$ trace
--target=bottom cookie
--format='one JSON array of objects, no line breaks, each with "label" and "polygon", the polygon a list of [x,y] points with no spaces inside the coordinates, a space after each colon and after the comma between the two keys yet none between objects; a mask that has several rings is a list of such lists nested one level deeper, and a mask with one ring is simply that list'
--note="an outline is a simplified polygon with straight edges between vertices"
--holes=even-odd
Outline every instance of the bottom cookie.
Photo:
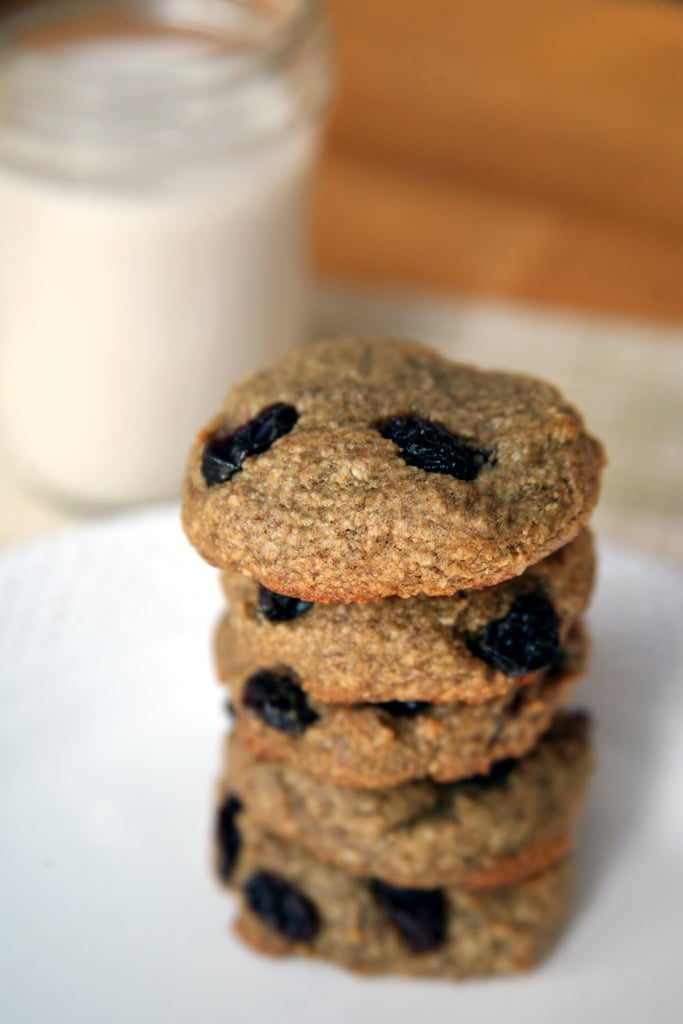
[{"label": "bottom cookie", "polygon": [[448,887],[428,889],[397,888],[377,879],[359,879],[323,863],[298,848],[288,846],[242,822],[243,845],[237,857],[232,885],[240,892],[241,906],[235,929],[241,938],[258,951],[278,956],[294,954],[318,957],[362,973],[388,973],[461,979],[518,972],[532,967],[548,952],[569,912],[572,886],[572,865],[569,857],[542,874],[511,886],[475,893]]}]

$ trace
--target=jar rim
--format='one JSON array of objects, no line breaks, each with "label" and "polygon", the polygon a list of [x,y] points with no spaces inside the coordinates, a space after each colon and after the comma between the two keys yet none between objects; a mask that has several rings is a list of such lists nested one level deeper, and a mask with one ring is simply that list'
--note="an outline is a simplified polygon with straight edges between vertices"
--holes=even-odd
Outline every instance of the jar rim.
[{"label": "jar rim", "polygon": [[[59,0],[32,0],[29,6],[0,22],[0,77],[18,50],[39,55],[32,73],[46,86],[53,81],[62,89],[69,89],[70,70],[58,61],[61,46],[39,47],[26,42],[35,31],[49,29],[99,15],[119,14],[128,19],[130,28],[147,26],[176,33],[179,38],[192,36],[218,42],[230,38],[225,26],[221,26],[220,9],[249,8],[248,0],[197,0]],[[195,61],[178,62],[176,81],[164,83],[163,91],[171,93],[179,90],[217,88],[269,70],[285,67],[324,21],[325,0],[291,0],[291,11],[260,36],[256,35],[244,45],[212,50],[213,59],[210,65]],[[90,82],[86,84],[80,79],[74,86],[80,93],[93,97],[107,89],[106,83]],[[266,23],[269,9],[273,12],[273,5],[261,3],[251,12]],[[140,87],[135,81],[117,82],[117,89],[131,93]],[[215,20],[206,18],[209,10],[220,16]],[[236,62],[236,56],[248,57],[249,61]],[[154,89],[154,85],[147,80],[145,90]],[[198,12],[193,19],[186,16],[193,11]]]},{"label": "jar rim", "polygon": [[[214,0],[34,0],[30,7],[0,23],[0,164],[34,169],[38,166],[66,178],[85,175],[108,180],[121,177],[122,168],[153,167],[171,159],[191,162],[237,150],[244,152],[319,116],[330,97],[332,76],[324,0]],[[178,55],[161,70],[128,75],[125,71],[99,73],[98,64],[85,73],[64,56],[65,48],[73,55],[70,37],[61,37],[58,46],[23,46],[21,41],[48,18],[48,28],[67,19],[104,14],[123,14],[134,37],[140,24],[152,27],[148,35],[178,29],[178,39],[198,37],[211,43]],[[283,98],[267,113],[254,107],[265,82],[279,83]],[[280,20],[266,32],[244,35],[242,17],[261,19],[274,11]],[[223,14],[239,15],[236,32],[220,34],[211,18]],[[84,38],[109,41],[131,35],[104,31]],[[109,139],[103,125],[115,126]],[[214,37],[226,45],[212,46]]]}]

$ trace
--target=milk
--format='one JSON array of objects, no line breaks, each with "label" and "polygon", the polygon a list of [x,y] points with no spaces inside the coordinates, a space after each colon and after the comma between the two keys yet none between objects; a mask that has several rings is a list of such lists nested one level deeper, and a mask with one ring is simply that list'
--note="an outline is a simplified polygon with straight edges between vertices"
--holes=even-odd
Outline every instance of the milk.
[{"label": "milk", "polygon": [[[71,157],[83,149],[83,171],[57,175],[0,161],[0,442],[19,473],[75,501],[109,505],[177,495],[190,442],[200,425],[217,409],[230,383],[301,341],[306,331],[306,217],[309,177],[317,139],[315,123],[293,120],[285,84],[265,78],[251,82],[248,101],[212,98],[208,114],[183,121],[184,141],[169,140],[169,161],[161,180],[144,159],[130,162],[108,180],[89,181],[83,123],[60,123],[58,96],[27,112],[32,128],[69,144]],[[105,81],[117,105],[110,125],[98,106],[95,144],[111,151],[114,167],[119,141],[124,149],[143,131],[174,131],[174,123],[156,124],[154,111],[139,102],[140,88],[123,98],[116,93],[117,84],[172,75],[180,57],[202,59],[202,43],[161,38],[96,41],[60,51],[59,58],[86,83]],[[248,141],[255,125],[267,126],[255,146]],[[234,145],[242,127],[229,120],[245,116],[244,142]],[[92,125],[87,124],[88,147],[92,147]],[[223,148],[223,129],[233,142]]]}]

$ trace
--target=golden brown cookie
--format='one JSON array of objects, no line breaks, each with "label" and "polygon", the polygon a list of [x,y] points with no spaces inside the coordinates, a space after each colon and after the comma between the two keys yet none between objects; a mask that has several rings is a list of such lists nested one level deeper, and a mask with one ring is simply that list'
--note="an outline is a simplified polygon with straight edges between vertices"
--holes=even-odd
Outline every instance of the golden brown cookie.
[{"label": "golden brown cookie", "polygon": [[578,627],[568,638],[564,665],[485,703],[430,704],[394,701],[380,704],[333,705],[313,701],[288,677],[236,658],[222,679],[229,685],[239,739],[249,751],[261,758],[282,761],[321,780],[360,789],[388,788],[415,779],[431,778],[437,781],[451,781],[488,772],[492,764],[505,758],[524,756],[549,727],[556,711],[565,704],[585,667],[587,640]]},{"label": "golden brown cookie", "polygon": [[587,434],[580,416],[552,386],[529,377],[483,371],[450,362],[417,344],[396,340],[341,338],[301,349],[235,387],[192,448],[184,487],[183,522],[191,543],[211,564],[249,574],[277,593],[317,602],[359,602],[393,596],[448,595],[460,589],[488,587],[514,576],[573,539],[585,524],[597,500],[603,457],[601,446]]},{"label": "golden brown cookie", "polygon": [[533,751],[521,759],[498,762],[488,776],[479,776],[450,785],[426,781],[409,783],[390,790],[363,790],[332,786],[283,763],[260,761],[248,753],[234,735],[227,740],[223,774],[219,786],[219,807],[236,796],[257,825],[287,843],[306,849],[317,858],[359,877],[378,876],[394,885],[427,887],[446,885],[472,890],[511,884],[549,868],[572,848],[571,834],[584,798],[591,765],[586,715],[561,713]]},{"label": "golden brown cookie", "polygon": [[575,540],[514,579],[482,591],[460,591],[449,597],[388,598],[382,601],[359,604],[308,604],[274,595],[249,578],[225,572],[222,579],[230,610],[221,628],[218,643],[218,662],[231,656],[223,652],[234,649],[261,665],[280,665],[292,668],[301,687],[317,700],[333,703],[380,701],[482,702],[510,692],[518,680],[553,665],[573,623],[585,612],[593,588],[595,560],[591,534],[584,529]]},{"label": "golden brown cookie", "polygon": [[572,889],[572,864],[569,858],[543,873],[516,884],[473,894],[452,887],[399,889],[379,879],[358,879],[256,829],[245,822],[244,844],[237,857],[233,884],[240,894],[241,911],[236,926],[238,935],[258,950],[273,955],[296,954],[319,957],[360,972],[417,975],[458,979],[523,971],[537,963],[550,948],[568,913]]}]

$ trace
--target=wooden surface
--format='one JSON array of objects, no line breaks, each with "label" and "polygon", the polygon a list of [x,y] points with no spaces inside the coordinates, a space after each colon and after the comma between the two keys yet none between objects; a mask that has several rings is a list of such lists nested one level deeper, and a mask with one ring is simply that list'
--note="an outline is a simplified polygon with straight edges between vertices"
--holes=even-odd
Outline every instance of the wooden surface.
[{"label": "wooden surface", "polygon": [[339,93],[318,184],[315,221],[317,265],[324,276],[432,287],[651,317],[683,318],[683,5],[663,2],[520,0],[330,0],[338,51]]}]

